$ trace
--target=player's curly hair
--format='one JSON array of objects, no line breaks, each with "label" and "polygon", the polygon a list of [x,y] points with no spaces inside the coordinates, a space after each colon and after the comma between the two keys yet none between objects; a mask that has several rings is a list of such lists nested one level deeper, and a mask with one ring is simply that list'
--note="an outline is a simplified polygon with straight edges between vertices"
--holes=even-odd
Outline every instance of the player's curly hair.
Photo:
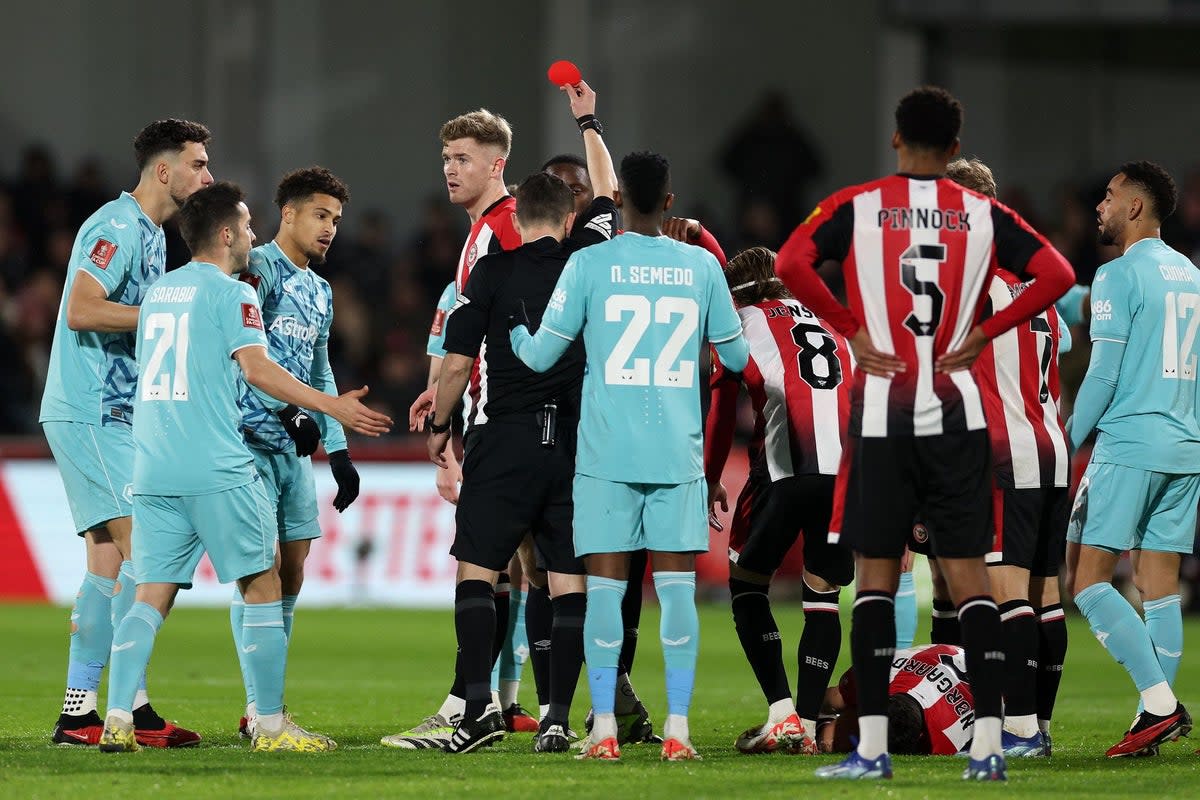
[{"label": "player's curly hair", "polygon": [[1176,184],[1167,170],[1157,163],[1144,160],[1125,162],[1118,171],[1124,175],[1127,181],[1137,186],[1150,200],[1150,214],[1161,223],[1175,211],[1178,195]]},{"label": "player's curly hair", "polygon": [[776,253],[765,247],[758,246],[743,250],[729,260],[724,269],[724,274],[735,304],[740,307],[748,306],[770,299],[784,299],[792,296],[774,271]]},{"label": "player's curly hair", "polygon": [[987,165],[977,158],[966,159],[960,158],[948,163],[946,177],[966,188],[992,198],[997,198],[997,187],[993,173]]},{"label": "player's curly hair", "polygon": [[930,754],[931,746],[925,726],[923,709],[913,697],[903,693],[890,695],[888,699],[888,751],[894,754],[909,755]]},{"label": "player's curly hair", "polygon": [[440,130],[440,138],[443,145],[451,141],[464,138],[470,138],[482,144],[499,146],[505,158],[509,156],[512,144],[512,128],[505,118],[486,109],[482,108],[454,118],[446,122]]},{"label": "player's curly hair", "polygon": [[217,231],[238,219],[238,204],[244,202],[245,194],[239,186],[231,182],[221,181],[212,184],[195,192],[187,198],[178,211],[177,219],[180,233],[190,251],[194,254],[209,244]]},{"label": "player's curly hair", "polygon": [[342,203],[347,203],[350,199],[349,189],[343,181],[326,168],[318,166],[314,166],[292,171],[284,175],[276,189],[275,204],[281,209],[287,204],[305,200],[315,194],[324,194],[333,197]]},{"label": "player's curly hair", "polygon": [[532,174],[523,180],[515,192],[517,218],[523,226],[535,223],[561,224],[574,209],[574,199],[570,188],[558,177],[545,172],[538,172]]},{"label": "player's curly hair", "polygon": [[664,156],[650,151],[638,151],[626,155],[622,160],[619,172],[620,186],[623,200],[630,203],[641,214],[650,214],[662,210],[665,199],[670,190],[670,168],[668,159]]},{"label": "player's curly hair", "polygon": [[211,141],[211,134],[208,128],[202,124],[186,120],[170,118],[151,122],[139,132],[133,143],[138,171],[143,170],[152,158],[165,152],[181,152],[186,145],[193,142],[206,145]]},{"label": "player's curly hair", "polygon": [[913,90],[901,98],[895,110],[896,127],[902,140],[911,147],[928,149],[940,152],[948,150],[958,138],[962,126],[964,113],[961,103],[944,88],[933,86],[924,86]]},{"label": "player's curly hair", "polygon": [[545,171],[554,166],[561,165],[569,165],[581,168],[586,172],[588,171],[588,165],[586,159],[574,153],[563,153],[552,157],[545,162],[541,167],[541,171]]}]

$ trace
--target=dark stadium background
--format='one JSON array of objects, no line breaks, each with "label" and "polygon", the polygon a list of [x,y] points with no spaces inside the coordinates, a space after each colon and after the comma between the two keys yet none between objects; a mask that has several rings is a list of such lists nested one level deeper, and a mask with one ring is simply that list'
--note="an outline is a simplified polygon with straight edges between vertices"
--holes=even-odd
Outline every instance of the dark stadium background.
[{"label": "dark stadium background", "polygon": [[[777,246],[817,199],[833,189],[892,169],[890,109],[900,93],[924,81],[948,86],[967,106],[962,152],[983,158],[996,172],[1001,195],[1068,255],[1084,283],[1108,257],[1095,245],[1094,204],[1116,164],[1146,157],[1168,166],[1181,186],[1180,209],[1163,233],[1169,244],[1200,260],[1200,160],[1193,133],[1200,128],[1200,3],[1186,0],[990,0],[847,0],[831,3],[543,0],[503,5],[475,0],[450,4],[221,0],[187,3],[73,0],[7,7],[0,45],[0,377],[0,463],[49,457],[37,423],[37,407],[68,255],[78,224],[98,206],[135,182],[130,139],[145,122],[165,116],[193,117],[212,128],[212,172],[248,188],[260,242],[274,234],[273,184],[285,170],[319,162],[347,179],[354,197],[324,273],[334,285],[337,313],[330,352],[342,387],[371,384],[373,404],[399,418],[425,382],[424,342],[432,307],[452,272],[466,228],[464,214],[447,202],[441,181],[437,128],[446,117],[484,105],[512,122],[516,140],[506,177],[516,182],[555,152],[582,150],[560,95],[544,80],[545,67],[558,57],[576,60],[599,95],[599,111],[613,155],[649,146],[671,157],[678,212],[702,219],[731,254],[748,245]],[[400,429],[384,441],[351,443],[357,460],[421,460],[422,440]],[[1066,409],[1087,363],[1086,330],[1063,365]],[[186,261],[186,252],[174,237],[171,265]],[[1194,559],[1184,567],[1190,580],[1200,572]]]}]

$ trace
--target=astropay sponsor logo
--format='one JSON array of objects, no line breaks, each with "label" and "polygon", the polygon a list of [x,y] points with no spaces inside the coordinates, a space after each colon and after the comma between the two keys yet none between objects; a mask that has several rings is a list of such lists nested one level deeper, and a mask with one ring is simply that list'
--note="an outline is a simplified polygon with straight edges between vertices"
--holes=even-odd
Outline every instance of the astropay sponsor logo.
[{"label": "astropay sponsor logo", "polygon": [[318,331],[316,325],[312,324],[307,325],[292,317],[277,317],[270,325],[269,332],[300,339],[306,342],[313,342],[317,337]]}]

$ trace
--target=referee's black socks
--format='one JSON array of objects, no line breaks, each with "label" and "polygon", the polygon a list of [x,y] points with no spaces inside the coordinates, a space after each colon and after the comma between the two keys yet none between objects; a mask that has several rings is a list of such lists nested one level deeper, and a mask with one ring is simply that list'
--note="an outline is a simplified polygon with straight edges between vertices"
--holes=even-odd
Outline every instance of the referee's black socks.
[{"label": "referee's black socks", "polygon": [[493,645],[496,617],[496,606],[493,588],[489,582],[480,580],[466,580],[457,584],[455,595],[455,625],[459,650],[458,658],[459,674],[455,679],[462,682],[466,704],[464,720],[473,721],[483,715],[491,698],[490,674],[493,661]]},{"label": "referee's black socks", "polygon": [[584,659],[583,627],[585,619],[587,594],[583,592],[572,592],[552,599],[553,615],[550,656],[549,707],[548,718],[565,726],[569,721],[569,714]]},{"label": "referee's black socks", "polygon": [[525,617],[526,632],[539,707],[543,715],[550,702],[550,669],[553,609],[547,583],[541,587],[530,586],[526,600]]}]

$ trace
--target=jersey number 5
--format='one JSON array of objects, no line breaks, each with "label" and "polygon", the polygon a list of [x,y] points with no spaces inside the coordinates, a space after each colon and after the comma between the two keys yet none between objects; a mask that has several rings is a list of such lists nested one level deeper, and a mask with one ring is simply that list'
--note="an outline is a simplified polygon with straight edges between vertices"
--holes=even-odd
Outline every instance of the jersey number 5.
[{"label": "jersey number 5", "polygon": [[611,295],[605,302],[605,322],[622,322],[626,314],[631,314],[629,321],[605,363],[605,382],[612,385],[647,386],[651,383],[650,358],[631,358],[634,350],[652,323],[669,325],[676,316],[678,321],[656,360],[653,369],[653,384],[659,387],[690,388],[694,385],[696,362],[691,360],[678,360],[683,348],[694,336],[698,328],[699,312],[697,303],[692,298],[674,297],[662,297],[652,304],[649,298],[639,295]]},{"label": "jersey number 5", "polygon": [[[916,337],[933,336],[942,318],[945,296],[935,281],[938,266],[946,260],[946,245],[941,243],[912,244],[900,255],[901,282],[914,297],[913,310],[904,320],[904,324]],[[934,275],[934,280],[923,280],[917,273],[923,267],[930,267]],[[923,304],[921,298],[928,298]]]},{"label": "jersey number 5", "polygon": [[[176,315],[164,312],[155,312],[147,316],[144,328],[144,341],[154,341],[154,347],[144,373],[139,380],[142,401],[174,400],[185,401],[189,398],[187,363],[189,341],[189,314]],[[174,375],[163,369],[163,363],[167,355],[174,348]]]}]

